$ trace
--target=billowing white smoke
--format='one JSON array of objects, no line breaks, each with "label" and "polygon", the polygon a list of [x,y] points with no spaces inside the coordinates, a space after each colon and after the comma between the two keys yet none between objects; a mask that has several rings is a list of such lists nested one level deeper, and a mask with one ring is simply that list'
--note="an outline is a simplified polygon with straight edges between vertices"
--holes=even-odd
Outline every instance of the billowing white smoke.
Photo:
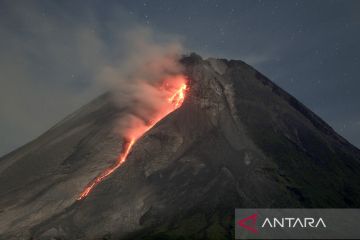
[{"label": "billowing white smoke", "polygon": [[156,37],[149,29],[139,28],[127,33],[126,37],[127,45],[126,44],[127,53],[123,60],[105,68],[98,77],[109,85],[113,93],[115,102],[119,105],[128,109],[125,115],[119,120],[119,124],[121,135],[128,139],[136,139],[142,135],[146,130],[174,109],[173,103],[169,102],[169,97],[175,93],[185,82],[185,78],[182,74],[182,69],[178,62],[182,49],[180,42],[175,39],[171,39],[166,42],[157,42]]}]

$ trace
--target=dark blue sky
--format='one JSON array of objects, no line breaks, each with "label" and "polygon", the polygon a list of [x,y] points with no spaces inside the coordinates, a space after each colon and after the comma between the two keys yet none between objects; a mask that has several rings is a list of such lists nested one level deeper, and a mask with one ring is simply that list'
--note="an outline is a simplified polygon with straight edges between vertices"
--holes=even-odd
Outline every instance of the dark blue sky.
[{"label": "dark blue sky", "polygon": [[0,82],[0,155],[5,153],[36,137],[66,115],[91,99],[101,92],[101,88],[89,80],[95,71],[93,66],[99,65],[97,61],[103,62],[121,55],[121,43],[116,36],[136,25],[149,26],[155,33],[175,35],[182,40],[187,51],[194,51],[206,57],[210,56],[243,60],[252,65],[306,105],[331,125],[338,132],[355,145],[360,147],[360,1],[188,1],[75,1],[21,1],[0,1]]}]

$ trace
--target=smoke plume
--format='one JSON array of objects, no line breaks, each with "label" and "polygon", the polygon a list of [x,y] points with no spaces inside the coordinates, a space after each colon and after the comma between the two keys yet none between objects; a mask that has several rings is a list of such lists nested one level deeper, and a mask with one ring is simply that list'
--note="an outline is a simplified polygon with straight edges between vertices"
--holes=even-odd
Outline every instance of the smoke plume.
[{"label": "smoke plume", "polygon": [[122,136],[128,139],[137,139],[148,129],[167,114],[174,110],[174,103],[170,99],[183,84],[184,86],[186,80],[182,73],[182,69],[178,61],[181,53],[183,49],[179,40],[175,38],[169,38],[165,41],[156,38],[155,34],[150,29],[141,27],[126,33],[126,49],[128,49],[125,55],[121,60],[112,65],[105,67],[103,71],[99,74],[99,80],[105,82],[110,88],[113,94],[115,102],[120,106],[127,109],[125,114],[119,121],[119,128]]}]

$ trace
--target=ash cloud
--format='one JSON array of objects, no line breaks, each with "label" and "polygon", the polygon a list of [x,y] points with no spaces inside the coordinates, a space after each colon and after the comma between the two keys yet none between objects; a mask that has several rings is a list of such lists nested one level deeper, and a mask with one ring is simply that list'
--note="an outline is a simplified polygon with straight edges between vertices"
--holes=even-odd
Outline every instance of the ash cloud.
[{"label": "ash cloud", "polygon": [[172,91],[180,86],[184,80],[182,76],[182,68],[179,63],[179,59],[183,49],[180,39],[168,36],[161,40],[150,28],[139,27],[134,30],[127,32],[125,36],[126,40],[126,50],[125,57],[121,59],[111,66],[106,66],[98,77],[100,82],[105,82],[110,88],[114,96],[114,100],[119,106],[127,108],[126,114],[119,119],[119,131],[127,139],[133,138],[137,139],[148,128],[166,114],[171,111],[172,107],[167,100]]}]

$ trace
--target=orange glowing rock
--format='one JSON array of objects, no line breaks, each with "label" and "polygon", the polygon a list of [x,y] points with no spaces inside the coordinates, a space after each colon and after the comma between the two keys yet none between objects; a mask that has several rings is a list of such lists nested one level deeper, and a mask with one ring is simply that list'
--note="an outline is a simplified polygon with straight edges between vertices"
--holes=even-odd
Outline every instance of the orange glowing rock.
[{"label": "orange glowing rock", "polygon": [[185,83],[181,85],[180,89],[175,92],[174,95],[173,95],[168,99],[170,103],[174,104],[175,108],[175,109],[179,107],[183,102],[185,97],[185,92],[187,88],[187,86]]}]

